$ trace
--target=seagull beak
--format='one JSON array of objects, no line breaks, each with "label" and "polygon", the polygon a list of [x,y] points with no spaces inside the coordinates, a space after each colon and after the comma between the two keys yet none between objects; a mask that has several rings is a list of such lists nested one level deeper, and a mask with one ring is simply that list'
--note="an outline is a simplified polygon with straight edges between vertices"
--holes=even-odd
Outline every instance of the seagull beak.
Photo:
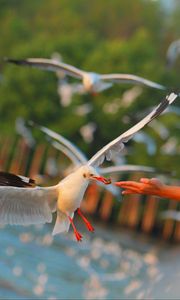
[{"label": "seagull beak", "polygon": [[102,176],[92,176],[91,178],[101,182],[107,185],[107,184],[111,184],[111,179],[110,178],[106,178]]}]

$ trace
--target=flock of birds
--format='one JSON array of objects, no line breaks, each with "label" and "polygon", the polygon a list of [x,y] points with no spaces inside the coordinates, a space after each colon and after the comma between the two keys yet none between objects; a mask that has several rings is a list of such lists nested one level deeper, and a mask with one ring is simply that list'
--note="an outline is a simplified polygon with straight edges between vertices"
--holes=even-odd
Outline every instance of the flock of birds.
[{"label": "flock of birds", "polygon": [[[139,131],[146,125],[156,118],[171,104],[176,100],[179,94],[171,90],[155,108],[140,121],[136,124],[103,147],[89,159],[86,156],[82,151],[67,139],[61,135],[45,127],[35,124],[31,121],[31,125],[36,127],[52,139],[52,145],[65,154],[72,162],[73,168],[68,175],[55,186],[45,187],[37,186],[35,180],[22,176],[4,172],[0,172],[0,224],[13,224],[26,225],[52,222],[52,213],[57,212],[56,222],[52,234],[54,235],[63,232],[67,232],[71,224],[77,241],[82,241],[82,234],[77,230],[73,220],[75,211],[79,215],[89,231],[93,232],[94,228],[83,214],[80,208],[84,194],[90,182],[95,181],[109,189],[116,195],[116,182],[112,183],[111,178],[105,178],[104,175],[128,170],[132,171],[141,170],[149,172],[154,172],[153,168],[141,166],[128,165],[116,165],[106,168],[100,167],[105,160],[112,161],[122,151],[124,144],[130,140]],[[56,72],[61,80],[65,80],[66,76],[71,76],[81,81],[79,88],[82,92],[97,93],[109,88],[115,83],[125,82],[129,83],[142,85],[161,90],[168,90],[165,86],[132,74],[100,74],[81,70],[71,65],[65,64],[61,60],[57,61],[57,57],[50,59],[32,58],[21,60],[6,58],[6,61],[17,65],[28,66],[51,71]],[[19,119],[18,127],[21,131],[22,125]]]}]

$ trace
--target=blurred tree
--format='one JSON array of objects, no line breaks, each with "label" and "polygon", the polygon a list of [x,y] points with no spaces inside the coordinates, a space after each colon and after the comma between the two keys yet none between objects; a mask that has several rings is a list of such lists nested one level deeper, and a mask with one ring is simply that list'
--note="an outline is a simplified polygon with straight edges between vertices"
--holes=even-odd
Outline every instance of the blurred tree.
[{"label": "blurred tree", "polygon": [[[122,1],[116,0],[107,1],[85,0],[55,0],[51,1],[45,0],[30,1],[16,0],[0,0],[1,7],[0,14],[1,42],[0,53],[1,57],[8,56],[16,58],[37,57],[51,57],[53,52],[59,52],[62,56],[64,61],[77,67],[101,73],[133,73],[169,86],[178,86],[177,69],[167,72],[165,64],[166,50],[170,42],[179,35],[179,1],[177,1],[174,11],[167,15],[158,1],[142,0],[135,1],[131,0]],[[56,130],[73,140],[87,152],[92,154],[106,143],[134,124],[145,109],[157,103],[163,97],[164,93],[148,88],[142,88],[142,93],[129,105],[121,104],[125,91],[133,87],[129,85],[117,85],[95,97],[91,95],[74,95],[72,104],[66,108],[60,106],[57,91],[57,80],[55,74],[34,69],[6,65],[1,62],[0,71],[3,75],[0,84],[0,107],[1,133],[14,133],[14,121],[19,116],[30,119]],[[81,127],[89,122],[96,122],[95,140],[89,146],[83,141],[79,131]],[[127,157],[129,161],[151,164],[152,159],[141,144],[134,146],[135,155]],[[84,103],[93,103],[93,109],[88,115],[79,115],[75,114],[76,107]],[[151,133],[160,150],[162,144],[160,138]],[[153,159],[153,164],[160,164],[159,160]],[[164,155],[157,151],[156,156]],[[172,124],[172,135],[175,130]],[[167,162],[167,157],[162,160]],[[76,80],[70,79],[70,83]],[[170,125],[164,121],[168,127]]]}]

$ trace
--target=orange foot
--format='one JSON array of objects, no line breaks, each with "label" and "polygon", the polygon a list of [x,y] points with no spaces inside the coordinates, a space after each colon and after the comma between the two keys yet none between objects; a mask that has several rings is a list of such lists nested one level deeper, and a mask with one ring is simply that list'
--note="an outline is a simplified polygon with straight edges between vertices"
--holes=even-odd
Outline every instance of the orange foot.
[{"label": "orange foot", "polygon": [[75,231],[74,232],[77,242],[81,242],[83,237],[77,230]]},{"label": "orange foot", "polygon": [[87,228],[90,232],[94,232],[96,230],[94,228],[89,221],[85,223]]},{"label": "orange foot", "polygon": [[94,232],[94,228],[93,227],[89,221],[87,219],[82,213],[80,209],[78,207],[77,212],[84,222],[86,226],[89,231]]}]

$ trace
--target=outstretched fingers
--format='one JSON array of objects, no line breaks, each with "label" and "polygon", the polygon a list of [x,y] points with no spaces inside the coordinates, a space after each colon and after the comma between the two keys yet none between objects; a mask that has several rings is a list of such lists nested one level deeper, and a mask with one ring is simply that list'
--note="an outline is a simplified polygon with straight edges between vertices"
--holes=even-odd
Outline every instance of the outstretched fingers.
[{"label": "outstretched fingers", "polygon": [[138,182],[132,181],[122,181],[118,182],[115,182],[115,185],[120,187],[123,188],[137,188],[141,186],[142,184]]},{"label": "outstretched fingers", "polygon": [[139,182],[133,181],[124,181],[116,182],[115,185],[120,187],[126,190],[121,191],[123,195],[132,194],[149,194],[158,196],[160,195],[160,191],[163,189],[164,185],[159,179],[155,178],[150,178],[152,179],[146,178],[141,178]]},{"label": "outstretched fingers", "polygon": [[132,181],[124,181],[116,182],[115,185],[120,187],[124,189],[125,189],[122,193],[123,195],[132,194],[146,194],[151,192],[152,187],[150,183],[150,179],[146,178],[142,178],[141,177],[140,182]]}]

